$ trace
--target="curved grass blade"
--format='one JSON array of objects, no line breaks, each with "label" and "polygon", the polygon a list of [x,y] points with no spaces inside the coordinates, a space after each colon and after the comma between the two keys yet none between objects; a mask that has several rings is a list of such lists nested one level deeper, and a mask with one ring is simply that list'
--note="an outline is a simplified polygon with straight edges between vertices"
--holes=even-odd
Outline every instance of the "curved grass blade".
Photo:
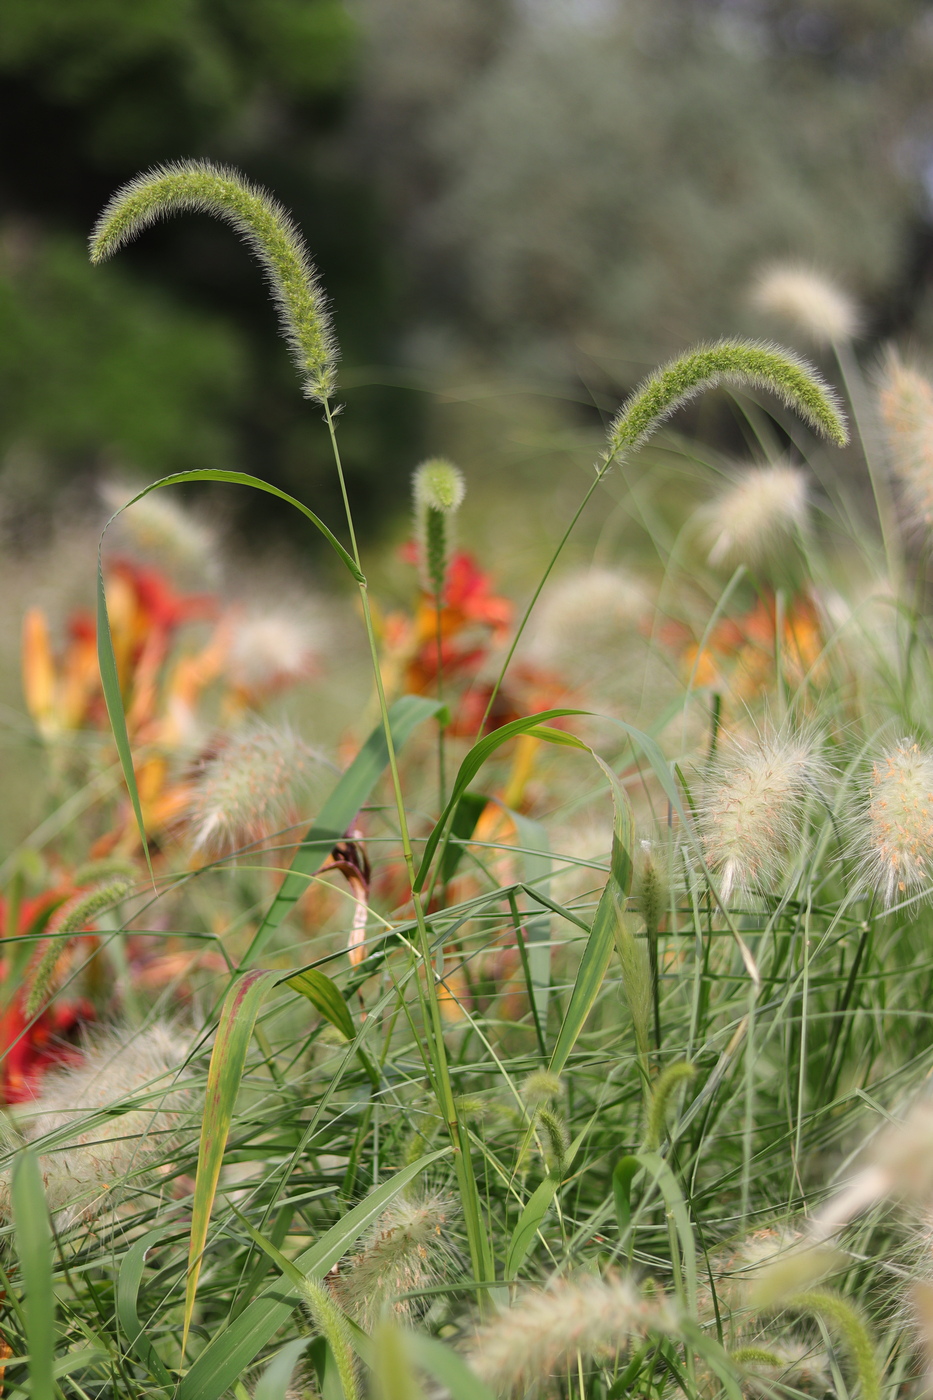
[{"label": "curved grass blade", "polygon": [[253,1400],[286,1400],[295,1367],[301,1354],[308,1347],[311,1337],[301,1337],[286,1344],[279,1350],[268,1364],[257,1382],[253,1391]]},{"label": "curved grass blade", "polygon": [[130,1348],[157,1383],[171,1389],[176,1384],[146,1335],[146,1328],[138,1317],[137,1299],[148,1252],[163,1238],[175,1230],[176,1226],[165,1226],[149,1232],[130,1247],[121,1264],[116,1284],[115,1303],[118,1321]]},{"label": "curved grass blade", "polygon": [[[183,1379],[176,1400],[217,1400],[240,1376],[286,1321],[299,1300],[297,1287],[284,1278],[276,1278],[269,1283],[226,1329],[214,1336]],[[397,1173],[346,1214],[317,1241],[293,1261],[294,1267],[307,1276],[320,1280],[347,1251],[374,1219],[380,1215],[390,1201],[430,1164],[451,1153],[450,1146],[446,1146],[423,1156]]]},{"label": "curved grass blade", "polygon": [[[240,965],[246,968],[261,955],[275,931],[306,888],[309,878],[318,869],[330,848],[343,838],[354,818],[368,799],[389,761],[388,750],[384,728],[381,722],[371,733],[361,749],[326,800],[315,823],[309,828],[275,897]],[[388,717],[396,753],[402,748],[418,725],[437,714],[443,707],[437,700],[415,695],[404,695],[389,707]]]},{"label": "curved grass blade", "polygon": [[29,1400],[53,1400],[55,1388],[53,1374],[55,1350],[55,1296],[53,1290],[53,1252],[51,1223],[38,1160],[28,1147],[17,1155],[12,1172],[11,1197],[16,1245],[24,1291],[23,1310],[29,1357]]},{"label": "curved grass blade", "polygon": [[560,1183],[556,1176],[547,1176],[539,1184],[525,1205],[512,1234],[506,1258],[504,1279],[506,1283],[512,1281],[530,1249],[539,1227],[551,1205]]},{"label": "curved grass blade", "polygon": [[434,854],[452,816],[473,779],[490,756],[508,740],[522,734],[531,734],[550,742],[585,749],[589,747],[574,736],[546,726],[543,722],[553,718],[581,715],[587,712],[574,709],[553,709],[512,721],[498,728],[475,744],[462,761],[447,805],[426,841],[421,863],[413,887],[413,892],[418,893],[423,889]]},{"label": "curved grass blade", "polygon": [[614,814],[610,875],[599,902],[571,995],[551,1057],[549,1069],[558,1075],[566,1063],[601,988],[615,943],[615,931],[631,889],[633,870],[634,819],[628,797],[612,770],[594,753],[594,758],[609,780],[613,796]]},{"label": "curved grass blade", "polygon": [[406,1335],[406,1343],[413,1361],[442,1385],[450,1394],[453,1400],[495,1400],[494,1394],[480,1379],[460,1356],[438,1339],[421,1332],[412,1332]]},{"label": "curved grass blade", "polygon": [[248,1048],[262,1000],[279,978],[274,972],[255,971],[246,974],[231,986],[223,1005],[209,1067],[194,1193],[182,1342],[182,1356],[186,1347],[208,1228],[233,1113],[239,1091]]},{"label": "curved grass blade", "polygon": [[347,1040],[352,1040],[357,1032],[345,1001],[333,980],[316,968],[310,968],[286,979],[285,984],[306,998],[321,1014],[327,1020],[339,1030]]}]

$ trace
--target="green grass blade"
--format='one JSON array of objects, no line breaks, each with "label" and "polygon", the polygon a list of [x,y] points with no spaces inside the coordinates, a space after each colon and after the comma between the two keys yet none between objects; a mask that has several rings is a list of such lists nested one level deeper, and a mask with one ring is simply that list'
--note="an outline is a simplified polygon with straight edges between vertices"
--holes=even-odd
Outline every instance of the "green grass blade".
[{"label": "green grass blade", "polygon": [[[241,963],[241,967],[248,967],[261,955],[275,931],[307,887],[309,877],[314,874],[333,845],[342,839],[360,809],[368,799],[390,760],[383,726],[381,722],[370,734],[362,748],[325,801],[317,820],[307,832],[287,874]],[[389,710],[389,721],[396,753],[402,748],[418,725],[436,714],[442,707],[438,701],[423,696],[405,695],[396,700]]]},{"label": "green grass blade", "polygon": [[512,721],[498,728],[475,744],[464,758],[458,771],[448,803],[427,840],[412,890],[417,893],[423,889],[434,854],[449,821],[470,784],[488,758],[500,747],[512,738],[522,734],[534,734],[547,741],[585,749],[589,747],[573,735],[545,727],[542,722],[553,718],[581,715],[586,712],[573,709],[553,709]]},{"label": "green grass blade", "polygon": [[275,1355],[268,1364],[257,1382],[253,1391],[253,1400],[286,1400],[293,1372],[301,1354],[308,1346],[311,1337],[301,1337],[284,1345]]},{"label": "green grass blade", "polygon": [[130,1247],[121,1263],[116,1285],[115,1304],[118,1321],[130,1348],[158,1384],[173,1388],[174,1381],[146,1335],[146,1330],[138,1315],[137,1300],[147,1253],[164,1237],[175,1230],[176,1226],[166,1226],[149,1232]]},{"label": "green grass blade", "polygon": [[349,1040],[353,1039],[356,1033],[353,1021],[344,999],[333,980],[316,968],[310,968],[287,979],[286,984],[304,997],[333,1025]]},{"label": "green grass blade", "polygon": [[23,1149],[17,1156],[13,1167],[11,1195],[16,1245],[24,1291],[23,1308],[29,1356],[29,1393],[32,1400],[54,1400],[53,1372],[55,1352],[55,1296],[53,1290],[53,1252],[51,1223],[37,1158],[31,1150]]},{"label": "green grass blade", "polygon": [[[297,1286],[283,1278],[275,1278],[228,1327],[214,1337],[186,1374],[179,1389],[177,1400],[217,1400],[241,1375],[287,1320],[299,1300]],[[397,1173],[346,1214],[317,1241],[293,1261],[294,1267],[307,1276],[320,1280],[347,1251],[397,1194],[428,1166],[451,1152],[446,1146],[423,1156]]]},{"label": "green grass blade", "polygon": [[476,1375],[459,1355],[439,1340],[426,1334],[413,1332],[407,1335],[406,1340],[412,1358],[416,1364],[438,1381],[450,1394],[453,1400],[495,1400],[494,1394]]},{"label": "green grass blade", "polygon": [[541,1181],[527,1202],[513,1231],[507,1254],[505,1268],[505,1281],[511,1283],[524,1260],[532,1244],[539,1227],[551,1205],[559,1185],[558,1177],[549,1175]]},{"label": "green grass blade", "polygon": [[[546,906],[529,896],[530,907],[525,929],[528,962],[537,1023],[541,1027],[542,1035],[546,1033],[551,982],[550,913]],[[511,810],[510,815],[516,826],[519,843],[524,849],[523,861],[525,885],[530,885],[547,880],[552,872],[550,843],[546,827],[542,823]]]},{"label": "green grass blade", "polygon": [[194,1306],[204,1247],[233,1113],[239,1091],[248,1048],[262,1000],[278,979],[275,973],[255,971],[246,974],[231,987],[223,1005],[209,1067],[193,1202],[182,1345],[184,1355]]}]

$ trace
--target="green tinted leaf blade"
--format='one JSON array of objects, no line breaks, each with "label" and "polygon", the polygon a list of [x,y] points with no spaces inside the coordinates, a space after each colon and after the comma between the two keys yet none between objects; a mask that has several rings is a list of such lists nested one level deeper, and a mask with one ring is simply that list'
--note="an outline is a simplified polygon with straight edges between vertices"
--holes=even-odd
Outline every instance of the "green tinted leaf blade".
[{"label": "green tinted leaf blade", "polygon": [[37,1156],[27,1147],[17,1155],[13,1168],[11,1194],[15,1238],[24,1295],[23,1306],[29,1355],[29,1384],[31,1400],[54,1400],[55,1321],[55,1296],[53,1290],[53,1251],[51,1223]]}]

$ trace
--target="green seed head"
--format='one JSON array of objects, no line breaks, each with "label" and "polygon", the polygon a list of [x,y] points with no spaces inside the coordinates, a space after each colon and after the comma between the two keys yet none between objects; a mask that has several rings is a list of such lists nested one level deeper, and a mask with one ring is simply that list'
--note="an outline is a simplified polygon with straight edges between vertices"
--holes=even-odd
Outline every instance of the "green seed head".
[{"label": "green seed head", "polygon": [[413,474],[413,489],[416,536],[418,543],[423,588],[439,598],[443,593],[453,538],[452,518],[462,502],[465,492],[465,485],[462,474],[456,466],[444,459],[428,459]]},{"label": "green seed head", "polygon": [[204,161],[183,161],[161,166],[135,178],[116,192],[98,219],[90,239],[91,263],[102,263],[157,220],[179,212],[206,212],[226,221],[245,241],[262,265],[279,312],[281,328],[303,382],[304,395],[324,403],[333,393],[338,352],[326,299],[302,236],[284,208],[265,191],[248,183],[237,171]]}]

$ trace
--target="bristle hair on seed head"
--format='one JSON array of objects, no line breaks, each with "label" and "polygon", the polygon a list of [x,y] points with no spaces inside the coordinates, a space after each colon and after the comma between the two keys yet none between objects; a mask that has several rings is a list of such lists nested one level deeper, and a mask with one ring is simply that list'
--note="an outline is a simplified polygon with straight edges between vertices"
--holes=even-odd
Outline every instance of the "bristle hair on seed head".
[{"label": "bristle hair on seed head", "polygon": [[451,1221],[456,1215],[455,1203],[442,1193],[425,1193],[408,1197],[400,1196],[381,1214],[365,1237],[359,1250],[341,1265],[334,1287],[339,1304],[356,1322],[367,1330],[386,1312],[402,1322],[410,1321],[419,1307],[417,1298],[405,1296],[417,1294],[443,1281],[456,1257],[450,1238]]},{"label": "bristle hair on seed head", "polygon": [[128,182],[115,193],[97,220],[90,239],[91,263],[102,263],[157,220],[179,212],[209,213],[227,222],[242,237],[262,265],[279,312],[280,324],[307,397],[326,403],[333,394],[338,351],[326,298],[300,231],[284,208],[266,191],[249,183],[238,171],[203,160],[184,160],[158,166]]},{"label": "bristle hair on seed head", "polygon": [[724,340],[700,346],[655,371],[631,394],[610,426],[604,462],[621,461],[645,442],[658,427],[678,409],[699,394],[722,384],[766,389],[775,394],[787,407],[793,409],[816,431],[842,447],[849,439],[838,394],[807,361],[787,350],[763,341]]},{"label": "bristle hair on seed head", "polygon": [[709,560],[714,566],[725,565],[731,568],[743,564],[753,568],[769,562],[791,543],[805,533],[808,523],[809,498],[807,474],[801,469],[788,463],[750,468],[738,475],[703,512],[710,547]]},{"label": "bristle hair on seed head", "polygon": [[547,1104],[560,1097],[563,1091],[563,1086],[561,1077],[548,1070],[537,1070],[529,1074],[522,1083],[521,1090],[522,1099],[528,1107],[535,1108],[543,1104]]},{"label": "bristle hair on seed head", "polygon": [[652,1333],[676,1333],[676,1316],[663,1298],[643,1296],[626,1278],[559,1278],[544,1290],[529,1289],[519,1294],[514,1303],[477,1333],[469,1346],[468,1360],[473,1370],[500,1398],[544,1388],[569,1365],[576,1366],[578,1356],[586,1363],[609,1360],[625,1349],[632,1338]]},{"label": "bristle hair on seed head", "polygon": [[725,741],[704,777],[700,790],[697,816],[701,842],[707,865],[718,880],[720,896],[724,901],[770,891],[783,876],[789,855],[800,835],[800,822],[806,798],[824,790],[829,770],[822,755],[819,736],[809,731],[767,730],[749,741],[733,737]]},{"label": "bristle hair on seed head", "polygon": [[862,877],[878,894],[887,908],[915,895],[933,897],[933,750],[908,736],[888,746],[873,761],[865,799],[852,824],[851,852],[860,862]]},{"label": "bristle hair on seed head", "polygon": [[[120,1028],[102,1033],[89,1043],[79,1063],[47,1074],[35,1099],[21,1104],[15,1110],[16,1124],[23,1137],[37,1148],[48,1202],[59,1229],[95,1215],[118,1200],[130,1183],[144,1178],[178,1143],[178,1136],[187,1119],[191,1097],[184,1069],[192,1047],[192,1037],[168,1022],[157,1022],[135,1033]],[[0,1217],[9,1213],[9,1181],[0,1176]],[[51,1137],[54,1144],[43,1152],[43,1142]]]},{"label": "bristle hair on seed head", "polygon": [[196,766],[189,788],[188,800],[179,825],[192,849],[216,855],[231,852],[262,839],[287,822],[309,779],[316,757],[313,750],[290,729],[255,719],[241,731],[222,738]]},{"label": "bristle hair on seed head", "polygon": [[862,316],[854,299],[827,276],[816,269],[800,263],[780,262],[761,268],[751,287],[751,301],[755,307],[792,325],[814,344],[821,347],[850,341],[858,335],[861,328]]},{"label": "bristle hair on seed head", "polygon": [[465,482],[462,472],[449,460],[441,458],[431,458],[422,463],[416,470],[413,477],[413,491],[416,507],[423,507],[450,514],[456,511],[462,503],[465,493]]},{"label": "bristle hair on seed head", "polygon": [[933,383],[921,369],[904,361],[895,348],[887,352],[877,376],[878,403],[891,468],[903,491],[909,523],[928,529],[933,525]]}]

